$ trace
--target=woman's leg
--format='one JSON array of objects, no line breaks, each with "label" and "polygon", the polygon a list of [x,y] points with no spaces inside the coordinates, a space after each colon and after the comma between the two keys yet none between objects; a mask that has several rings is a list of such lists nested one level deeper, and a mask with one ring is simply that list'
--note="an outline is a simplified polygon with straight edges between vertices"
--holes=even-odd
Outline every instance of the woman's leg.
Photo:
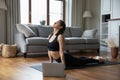
[{"label": "woman's leg", "polygon": [[86,65],[86,64],[93,63],[97,63],[98,65],[99,61],[100,60],[90,58],[84,57],[79,57],[78,60],[79,61],[81,62],[82,60],[82,63]]},{"label": "woman's leg", "polygon": [[65,63],[67,67],[69,67],[74,66],[74,62],[76,62],[76,57],[75,59],[72,55],[68,54],[64,54],[65,58]]},{"label": "woman's leg", "polygon": [[69,54],[65,54],[66,67],[67,66],[83,66],[89,63],[97,63],[98,65],[99,61],[99,60],[94,59],[85,57],[78,57],[80,58],[76,57],[73,57],[73,56]]}]

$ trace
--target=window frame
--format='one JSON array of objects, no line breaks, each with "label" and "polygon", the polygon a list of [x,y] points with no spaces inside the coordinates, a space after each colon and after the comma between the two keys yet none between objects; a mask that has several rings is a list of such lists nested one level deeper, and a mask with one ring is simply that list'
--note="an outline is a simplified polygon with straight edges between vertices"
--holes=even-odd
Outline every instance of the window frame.
[{"label": "window frame", "polygon": [[[46,8],[47,12],[46,16],[47,14],[47,20],[46,18],[47,22],[47,25],[49,25],[50,21],[50,17],[49,13],[50,9],[50,0],[47,0],[47,10]],[[28,3],[29,7],[29,13],[28,11],[29,17],[29,21],[28,19],[29,23],[32,23],[32,8],[31,10],[32,6],[32,3],[31,5],[32,0],[29,0],[29,5]],[[65,6],[65,0],[61,0],[63,1],[63,21],[65,21],[65,12],[66,14],[65,9],[66,4]]]}]

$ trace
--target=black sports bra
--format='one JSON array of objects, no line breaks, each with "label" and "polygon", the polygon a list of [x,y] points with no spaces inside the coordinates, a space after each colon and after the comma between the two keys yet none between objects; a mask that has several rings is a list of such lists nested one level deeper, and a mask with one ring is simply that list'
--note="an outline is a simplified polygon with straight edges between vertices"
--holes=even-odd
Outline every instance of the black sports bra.
[{"label": "black sports bra", "polygon": [[[53,41],[48,43],[48,50],[51,51],[59,51],[59,44],[57,40],[58,36],[57,35]],[[49,37],[49,39],[50,39],[50,38]]]}]

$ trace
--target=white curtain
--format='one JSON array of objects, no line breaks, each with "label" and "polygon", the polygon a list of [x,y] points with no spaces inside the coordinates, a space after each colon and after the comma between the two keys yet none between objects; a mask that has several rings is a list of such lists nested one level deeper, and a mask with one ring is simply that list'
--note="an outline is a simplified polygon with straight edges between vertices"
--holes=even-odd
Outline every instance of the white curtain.
[{"label": "white curtain", "polygon": [[20,0],[6,0],[7,9],[6,16],[6,28],[7,32],[6,30],[7,34],[6,37],[7,35],[7,43],[10,44],[14,44],[14,35],[16,30],[15,29],[16,26],[14,26],[18,23],[20,23]]}]

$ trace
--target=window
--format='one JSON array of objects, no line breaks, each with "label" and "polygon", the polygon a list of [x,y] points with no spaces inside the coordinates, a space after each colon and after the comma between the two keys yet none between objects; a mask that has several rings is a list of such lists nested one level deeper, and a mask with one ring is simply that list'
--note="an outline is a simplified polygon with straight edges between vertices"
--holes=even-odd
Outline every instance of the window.
[{"label": "window", "polygon": [[31,15],[32,19],[31,17],[31,23],[38,24],[40,23],[40,20],[45,20],[46,22],[46,18],[47,14],[46,16],[47,12],[46,8],[47,9],[46,7],[47,7],[46,4],[47,6],[47,1],[46,3],[47,0],[31,0],[31,7],[32,5],[31,10]]},{"label": "window", "polygon": [[20,6],[21,10],[21,23],[26,24],[24,23],[29,23],[29,7],[28,6],[29,0],[22,0],[20,1],[21,7]]},{"label": "window", "polygon": [[49,18],[50,22],[50,26],[51,25],[56,21],[60,19],[64,20],[63,19],[63,8],[62,1],[60,1],[50,0],[49,10],[50,8],[49,12],[50,18],[49,16],[50,20]]},{"label": "window", "polygon": [[46,21],[46,25],[53,25],[54,22],[60,19],[65,20],[65,7],[64,9],[65,5],[65,0],[20,0],[21,6],[21,23],[27,24],[28,23],[36,24],[40,24],[41,19],[42,20],[45,20]]}]

